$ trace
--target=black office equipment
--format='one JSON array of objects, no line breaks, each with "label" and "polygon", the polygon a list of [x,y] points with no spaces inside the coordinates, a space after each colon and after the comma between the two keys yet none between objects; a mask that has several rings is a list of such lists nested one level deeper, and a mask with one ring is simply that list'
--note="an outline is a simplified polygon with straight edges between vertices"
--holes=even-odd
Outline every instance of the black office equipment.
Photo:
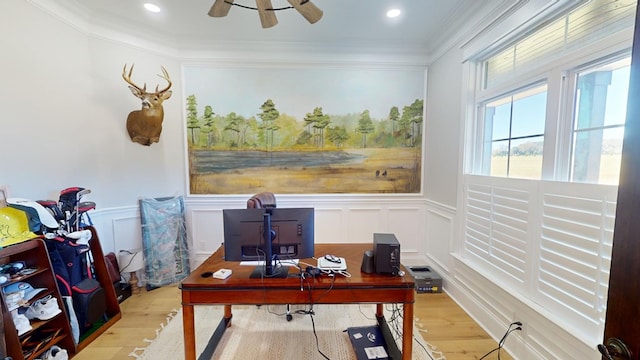
[{"label": "black office equipment", "polygon": [[415,288],[417,293],[442,293],[442,277],[435,272],[431,267],[427,266],[410,266],[407,267],[409,274],[414,278]]},{"label": "black office equipment", "polygon": [[394,234],[376,233],[373,234],[374,246],[374,260],[376,273],[398,275],[400,271],[400,245]]}]

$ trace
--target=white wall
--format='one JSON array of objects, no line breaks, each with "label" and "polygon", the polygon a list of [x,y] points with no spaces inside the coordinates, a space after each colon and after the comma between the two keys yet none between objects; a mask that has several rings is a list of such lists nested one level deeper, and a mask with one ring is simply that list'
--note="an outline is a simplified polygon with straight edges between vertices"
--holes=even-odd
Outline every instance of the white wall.
[{"label": "white wall", "polygon": [[[0,185],[9,185],[10,196],[34,199],[57,199],[60,190],[70,186],[80,186],[91,189],[92,193],[83,199],[97,202],[97,209],[91,215],[100,236],[105,252],[140,247],[142,243],[137,202],[142,197],[186,195],[187,187],[181,68],[183,57],[171,49],[148,43],[112,29],[99,28],[45,0],[30,1],[12,0],[4,4],[0,17],[2,33],[14,35],[0,37],[0,46],[3,50],[0,65],[5,71],[0,102],[3,140],[0,144],[4,170],[0,171]],[[279,206],[303,205],[316,207],[316,237],[319,242],[371,242],[373,232],[394,232],[401,242],[405,259],[424,263],[424,196],[416,195],[340,196],[279,196]],[[124,63],[135,64],[133,80],[151,87],[159,80],[160,65],[165,66],[173,81],[173,96],[164,102],[165,118],[160,142],[147,147],[131,142],[125,128],[127,113],[140,107],[140,101],[132,95],[121,76]],[[248,195],[186,197],[187,218],[192,252],[196,264],[218,247],[222,240],[221,208],[245,206]],[[231,55],[212,52],[198,57],[227,61]],[[395,61],[385,54],[384,60],[376,59],[380,63]],[[351,58],[341,54],[333,56],[338,59]],[[400,62],[415,64],[415,58]]]},{"label": "white wall", "polygon": [[425,172],[425,194],[429,200],[446,206],[455,207],[457,199],[457,186],[460,130],[462,73],[461,68],[462,52],[458,47],[454,47],[429,66],[428,87],[426,105],[426,127],[425,131],[427,139],[426,143]]},{"label": "white wall", "polygon": [[[4,2],[0,18],[1,29],[4,35],[0,39],[0,65],[3,70],[3,78],[0,90],[0,106],[2,169],[0,173],[0,184],[8,185],[11,196],[33,199],[57,199],[59,190],[71,186],[81,186],[92,190],[93,194],[85,199],[96,201],[100,209],[135,204],[139,195],[158,196],[184,191],[184,157],[182,149],[182,120],[180,62],[167,56],[88,36],[83,31],[47,14],[25,0]],[[155,82],[161,65],[165,66],[174,80],[173,90],[178,93],[165,103],[165,116],[163,136],[160,143],[148,148],[130,142],[124,125],[129,111],[140,108],[140,102],[131,94],[121,76],[123,64],[136,62],[134,80]]]}]

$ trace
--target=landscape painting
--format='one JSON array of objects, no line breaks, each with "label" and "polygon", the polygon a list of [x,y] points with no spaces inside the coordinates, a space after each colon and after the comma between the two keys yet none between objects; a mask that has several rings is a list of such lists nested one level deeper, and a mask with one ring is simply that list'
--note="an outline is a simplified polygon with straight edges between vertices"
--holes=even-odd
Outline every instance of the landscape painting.
[{"label": "landscape painting", "polygon": [[403,68],[308,67],[185,65],[183,69],[185,96],[185,120],[188,163],[189,189],[191,195],[230,194],[250,194],[267,191],[279,194],[380,194],[384,193],[411,194],[421,193],[422,153],[425,70],[417,67]]}]

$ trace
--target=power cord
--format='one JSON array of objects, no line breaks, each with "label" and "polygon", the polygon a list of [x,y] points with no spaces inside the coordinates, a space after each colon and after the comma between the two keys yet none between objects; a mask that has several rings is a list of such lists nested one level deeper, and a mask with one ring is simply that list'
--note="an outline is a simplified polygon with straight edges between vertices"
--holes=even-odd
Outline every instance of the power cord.
[{"label": "power cord", "polygon": [[522,329],[522,323],[518,321],[517,321],[510,324],[507,330],[499,342],[497,347],[493,349],[481,357],[479,360],[481,360],[485,358],[494,352],[498,351],[498,354],[497,359],[500,360],[501,349],[503,348],[505,342],[508,335],[515,331],[521,331]]},{"label": "power cord", "polygon": [[311,318],[313,332],[316,342],[316,347],[318,352],[324,359],[329,360],[331,359],[320,350],[319,341],[319,339],[316,331],[314,319],[314,315],[313,311],[309,313],[310,320]]},{"label": "power cord", "polygon": [[[403,336],[403,331],[401,323],[403,320],[403,309],[400,305],[396,304],[390,304],[391,308],[387,308],[385,309],[391,313],[388,320],[386,320],[390,330],[393,332],[394,341],[399,341]],[[419,340],[415,333],[413,335],[413,341],[419,345],[427,356],[432,360],[435,360],[428,349],[422,342],[424,339]],[[432,345],[427,342],[429,346],[435,349]]]}]

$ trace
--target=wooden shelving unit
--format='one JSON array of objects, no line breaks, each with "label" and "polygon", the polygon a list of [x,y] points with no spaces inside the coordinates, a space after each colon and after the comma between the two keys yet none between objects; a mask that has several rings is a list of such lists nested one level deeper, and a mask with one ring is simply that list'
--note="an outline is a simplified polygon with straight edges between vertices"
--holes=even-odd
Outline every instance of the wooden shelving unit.
[{"label": "wooden shelving unit", "polygon": [[[48,295],[55,297],[62,312],[51,319],[42,321],[38,320],[30,320],[32,329],[19,337],[11,314],[7,307],[4,291],[2,293],[3,298],[2,311],[7,351],[7,355],[16,360],[30,360],[38,358],[41,354],[52,346],[57,345],[67,350],[71,358],[76,352],[70,326],[63,301],[60,295],[44,241],[39,239],[35,239],[9,246],[0,250],[0,262],[4,264],[19,261],[25,262],[26,268],[34,268],[38,270],[34,273],[14,278],[2,285],[3,288],[12,283],[23,281],[28,283],[35,288],[46,288],[47,290],[40,293],[32,300],[36,300]],[[47,334],[55,334],[58,329],[61,330],[52,338],[45,342]]]},{"label": "wooden shelving unit", "polygon": [[[24,262],[27,268],[38,269],[31,274],[13,278],[0,286],[3,288],[10,284],[21,281],[26,282],[35,288],[46,288],[47,290],[38,294],[31,302],[48,295],[55,297],[62,312],[51,319],[43,321],[37,320],[31,320],[31,330],[19,336],[11,314],[7,307],[4,291],[1,291],[2,299],[1,304],[3,328],[7,354],[15,360],[31,360],[36,359],[54,344],[66,349],[71,358],[121,318],[120,307],[104,261],[104,256],[97,233],[93,227],[89,227],[93,236],[89,243],[94,261],[95,275],[96,279],[104,289],[106,301],[105,321],[98,324],[93,331],[82,336],[79,343],[75,345],[66,309],[57,284],[44,240],[37,238],[0,249],[0,265],[19,261]],[[48,334],[56,334],[52,338],[45,340]]]}]

